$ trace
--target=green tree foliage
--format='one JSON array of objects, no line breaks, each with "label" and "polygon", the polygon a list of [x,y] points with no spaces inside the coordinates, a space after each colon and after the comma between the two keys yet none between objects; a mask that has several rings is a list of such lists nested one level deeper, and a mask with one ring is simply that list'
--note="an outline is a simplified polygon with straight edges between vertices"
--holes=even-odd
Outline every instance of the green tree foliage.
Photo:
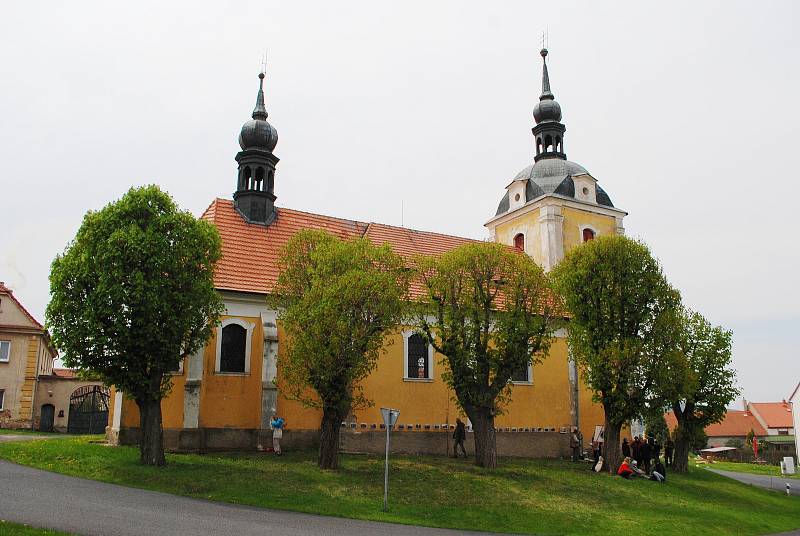
[{"label": "green tree foliage", "polygon": [[600,237],[571,250],[554,270],[553,277],[571,318],[569,325],[569,344],[586,383],[594,392],[594,399],[603,405],[605,417],[605,458],[609,472],[615,471],[621,460],[620,431],[624,423],[641,414],[659,374],[658,365],[669,350],[667,334],[672,332],[671,313],[680,303],[679,293],[668,284],[659,264],[644,244],[622,236],[614,235]]},{"label": "green tree foliage", "polygon": [[658,440],[663,445],[665,441],[669,438],[669,430],[664,416],[664,412],[661,407],[657,407],[652,411],[646,412],[643,417],[643,423],[645,427],[645,433],[647,437],[652,436]]},{"label": "green tree foliage", "polygon": [[61,255],[54,260],[50,272],[51,300],[46,311],[47,325],[66,365],[98,377],[135,400],[140,412],[140,459],[143,464],[161,465],[165,463],[162,441],[161,400],[171,388],[170,371],[177,369],[182,358],[203,347],[224,308],[213,284],[213,269],[220,256],[220,238],[214,226],[178,209],[170,197],[154,185],[130,190],[119,200],[96,212],[87,213],[75,238]]},{"label": "green tree foliage", "polygon": [[699,313],[686,310],[681,312],[679,336],[677,340],[677,358],[660,386],[661,396],[668,400],[678,422],[673,470],[677,472],[686,472],[688,464],[688,453],[706,427],[723,419],[729,405],[738,395],[735,370],[731,367],[731,332],[718,326],[713,326]]},{"label": "green tree foliage", "polygon": [[555,325],[553,299],[548,279],[539,266],[529,257],[499,244],[477,243],[462,246],[438,257],[417,258],[418,273],[426,291],[418,303],[418,328],[443,357],[443,379],[454,392],[457,402],[471,420],[474,429],[476,464],[485,467],[496,467],[496,440],[494,428],[494,416],[501,412],[512,388],[512,374],[542,360],[550,346]]},{"label": "green tree foliage", "polygon": [[388,245],[376,246],[366,239],[343,241],[323,231],[303,230],[294,235],[285,246],[280,259],[280,275],[270,300],[279,311],[279,318],[288,335],[287,351],[279,357],[279,383],[284,394],[308,406],[322,408],[321,437],[318,464],[323,469],[338,469],[338,448],[340,424],[352,410],[372,404],[365,396],[360,382],[373,371],[386,343],[385,335],[399,326],[406,305],[408,274],[401,257],[394,253]]}]

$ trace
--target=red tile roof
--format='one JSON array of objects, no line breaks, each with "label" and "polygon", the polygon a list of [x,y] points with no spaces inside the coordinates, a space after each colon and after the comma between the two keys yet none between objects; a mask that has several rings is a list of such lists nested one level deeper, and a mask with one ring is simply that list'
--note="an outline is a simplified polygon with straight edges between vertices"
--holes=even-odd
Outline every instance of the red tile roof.
[{"label": "red tile roof", "polygon": [[52,375],[57,377],[64,378],[76,378],[78,373],[74,370],[70,369],[58,368],[53,368],[52,371]]},{"label": "red tile roof", "polygon": [[793,428],[792,411],[791,405],[787,402],[782,402],[759,403],[751,402],[750,405],[751,409],[759,415],[766,424],[768,428]]},{"label": "red tile roof", "polygon": [[407,258],[417,254],[434,255],[443,253],[464,244],[478,241],[471,239],[374,223],[368,223],[309,213],[286,208],[278,208],[278,218],[268,226],[247,223],[235,209],[231,200],[218,198],[209,206],[201,217],[214,223],[219,230],[222,240],[222,259],[218,262],[215,277],[215,285],[218,289],[260,293],[268,293],[277,281],[279,256],[282,248],[297,231],[304,229],[322,229],[343,239],[365,237],[377,244],[389,243],[395,252]]},{"label": "red tile roof", "polygon": [[[728,410],[724,419],[720,422],[706,427],[705,431],[710,439],[717,437],[746,437],[751,428],[756,436],[764,436],[768,434],[752,413],[747,411],[735,410]],[[665,418],[668,427],[671,431],[677,426],[677,422],[673,412],[665,413]]]}]

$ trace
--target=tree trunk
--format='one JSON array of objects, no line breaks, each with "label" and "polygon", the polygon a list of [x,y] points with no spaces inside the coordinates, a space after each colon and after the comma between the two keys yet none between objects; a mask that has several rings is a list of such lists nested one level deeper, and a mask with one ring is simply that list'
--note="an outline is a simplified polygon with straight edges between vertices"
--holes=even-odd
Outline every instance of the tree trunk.
[{"label": "tree trunk", "polygon": [[679,424],[676,430],[675,446],[673,454],[673,461],[671,466],[671,470],[676,473],[686,473],[688,470],[688,456],[690,448],[690,441],[691,435],[685,428],[683,424]]},{"label": "tree trunk", "polygon": [[622,461],[622,456],[620,439],[622,423],[618,423],[610,422],[608,416],[605,416],[603,453],[605,466],[609,474],[615,474]]},{"label": "tree trunk", "polygon": [[475,445],[475,461],[476,465],[486,468],[496,468],[497,464],[496,445],[496,438],[494,424],[494,415],[490,408],[475,408],[470,412],[468,412],[473,428],[474,441]]},{"label": "tree trunk", "polygon": [[318,460],[319,468],[324,469],[336,470],[339,466],[339,460],[338,456],[339,450],[340,426],[347,413],[343,414],[333,409],[325,408],[323,411],[320,433],[320,442]]},{"label": "tree trunk", "polygon": [[144,465],[164,466],[166,464],[163,446],[163,437],[161,404],[161,400],[143,399],[137,399],[136,401],[140,414],[140,463]]}]

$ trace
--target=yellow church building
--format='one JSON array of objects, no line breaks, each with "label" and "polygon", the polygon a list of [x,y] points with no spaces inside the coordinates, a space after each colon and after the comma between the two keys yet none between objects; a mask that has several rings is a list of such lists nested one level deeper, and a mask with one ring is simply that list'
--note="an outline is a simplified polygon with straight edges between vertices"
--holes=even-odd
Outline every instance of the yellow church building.
[{"label": "yellow church building", "polygon": [[[173,390],[162,403],[165,446],[172,450],[248,449],[270,444],[269,417],[275,413],[287,420],[283,443],[290,448],[314,444],[322,413],[285,398],[273,382],[280,373],[276,360],[285,349],[283,333],[275,311],[268,307],[266,297],[277,280],[279,250],[296,231],[307,228],[323,229],[342,238],[365,237],[377,244],[389,243],[397,253],[408,257],[419,254],[437,255],[472,240],[449,235],[319,215],[274,205],[277,132],[267,120],[262,72],[255,110],[240,132],[236,189],[232,199],[215,199],[201,216],[219,228],[223,255],[215,272],[215,285],[225,301],[226,313],[205,349],[185,359],[173,376]],[[561,109],[551,92],[546,62],[547,50],[542,50],[543,70],[542,94],[533,111],[534,160],[508,183],[495,215],[485,223],[492,240],[522,249],[547,271],[554,267],[568,250],[599,235],[622,233],[625,213],[613,205],[608,195],[585,168],[566,159]],[[373,451],[381,426],[380,406],[400,409],[399,427],[394,442],[409,452],[449,452],[450,429],[459,415],[453,394],[442,380],[441,358],[410,327],[393,334],[375,371],[365,380],[364,391],[376,406],[355,412],[343,424],[342,449]],[[561,329],[546,359],[513,378],[512,396],[504,414],[497,418],[498,455],[563,456],[570,427],[578,425],[587,444],[603,423],[603,412],[583,383],[568,350],[565,331]],[[117,390],[112,398],[108,432],[111,442],[135,443],[139,417],[136,405]]]}]

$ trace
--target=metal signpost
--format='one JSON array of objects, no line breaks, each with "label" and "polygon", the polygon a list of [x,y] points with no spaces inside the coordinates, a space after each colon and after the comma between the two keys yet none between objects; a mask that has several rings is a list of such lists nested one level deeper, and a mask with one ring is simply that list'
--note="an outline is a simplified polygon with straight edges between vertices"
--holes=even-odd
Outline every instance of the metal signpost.
[{"label": "metal signpost", "polygon": [[388,468],[389,456],[390,434],[391,430],[397,421],[399,414],[399,410],[387,408],[381,408],[382,415],[386,430],[385,468],[384,483],[384,499],[383,512],[387,511],[388,505]]}]

